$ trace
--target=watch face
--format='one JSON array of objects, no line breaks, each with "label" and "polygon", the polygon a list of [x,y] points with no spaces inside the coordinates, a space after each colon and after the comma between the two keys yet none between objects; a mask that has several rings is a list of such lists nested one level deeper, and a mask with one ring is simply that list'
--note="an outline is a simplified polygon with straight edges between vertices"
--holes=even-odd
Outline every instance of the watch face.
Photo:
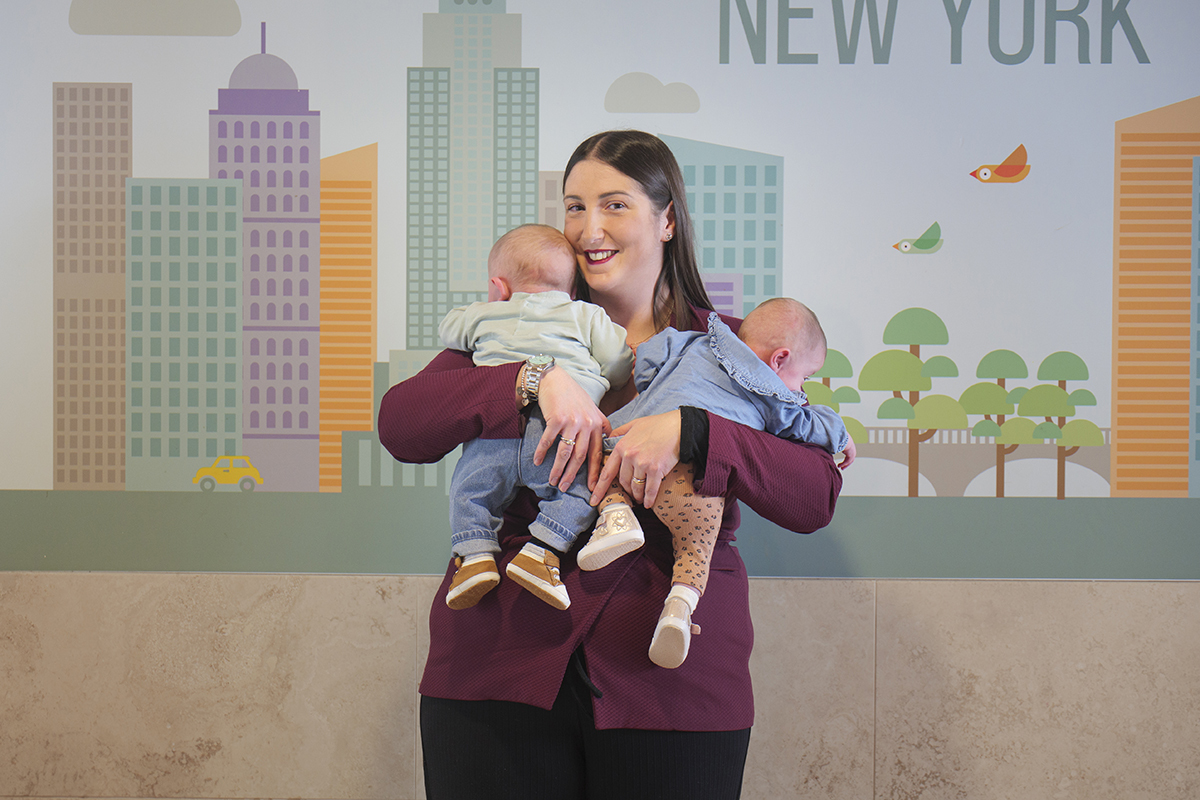
[{"label": "watch face", "polygon": [[527,360],[531,367],[540,368],[545,367],[553,363],[553,357],[546,355],[536,355]]}]

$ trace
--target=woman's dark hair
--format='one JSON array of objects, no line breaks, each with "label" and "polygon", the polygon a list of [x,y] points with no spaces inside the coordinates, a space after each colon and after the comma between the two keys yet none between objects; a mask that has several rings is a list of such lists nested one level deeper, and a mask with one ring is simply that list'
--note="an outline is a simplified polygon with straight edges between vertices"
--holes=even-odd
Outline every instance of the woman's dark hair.
[{"label": "woman's dark hair", "polygon": [[[676,327],[683,329],[690,328],[693,306],[709,310],[713,308],[700,277],[696,254],[693,227],[687,205],[685,186],[680,168],[672,152],[662,140],[649,133],[633,130],[613,130],[594,135],[580,144],[569,159],[564,175],[564,184],[577,162],[590,159],[606,164],[637,182],[648,197],[657,215],[672,204],[674,213],[674,236],[664,244],[663,266],[655,286],[655,325],[660,330],[671,324],[673,315]],[[579,299],[589,300],[586,281],[576,280]]]}]

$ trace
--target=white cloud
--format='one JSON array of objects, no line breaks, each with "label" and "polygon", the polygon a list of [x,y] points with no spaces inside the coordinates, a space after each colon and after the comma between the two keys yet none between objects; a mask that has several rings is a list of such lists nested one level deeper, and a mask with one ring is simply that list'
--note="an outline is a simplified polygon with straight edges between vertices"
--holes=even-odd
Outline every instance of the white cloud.
[{"label": "white cloud", "polygon": [[700,107],[699,97],[691,86],[678,82],[665,85],[657,78],[647,73],[635,72],[623,75],[613,82],[605,95],[605,110],[614,113],[696,113]]},{"label": "white cloud", "polygon": [[69,15],[69,24],[74,33],[87,35],[202,36],[231,36],[241,29],[241,14],[236,0],[72,0]]}]

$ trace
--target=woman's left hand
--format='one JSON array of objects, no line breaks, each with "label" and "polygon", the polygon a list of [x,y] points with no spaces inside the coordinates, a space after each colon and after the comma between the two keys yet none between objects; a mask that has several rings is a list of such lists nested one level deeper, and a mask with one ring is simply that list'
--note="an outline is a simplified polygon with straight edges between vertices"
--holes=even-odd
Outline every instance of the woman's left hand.
[{"label": "woman's left hand", "polygon": [[622,437],[604,464],[591,499],[592,505],[599,505],[614,480],[618,480],[635,501],[649,508],[653,506],[663,479],[678,463],[680,449],[681,411],[675,410],[636,419],[613,431],[613,435]]}]

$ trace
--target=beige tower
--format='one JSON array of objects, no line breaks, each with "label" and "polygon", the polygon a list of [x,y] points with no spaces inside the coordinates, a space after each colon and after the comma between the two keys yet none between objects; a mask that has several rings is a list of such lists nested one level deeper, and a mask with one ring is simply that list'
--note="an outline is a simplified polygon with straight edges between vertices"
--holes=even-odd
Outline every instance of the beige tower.
[{"label": "beige tower", "polygon": [[370,145],[321,159],[320,203],[322,232],[320,254],[320,301],[322,310],[320,340],[319,491],[340,493],[342,480],[342,431],[373,431],[373,373],[377,344],[377,214],[378,192],[377,144]]},{"label": "beige tower", "polygon": [[562,231],[565,223],[565,213],[562,188],[564,176],[564,171],[540,171],[538,177],[538,221]]},{"label": "beige tower", "polygon": [[1113,496],[1187,497],[1189,478],[1189,386],[1191,375],[1192,234],[1193,158],[1200,156],[1200,96],[1116,122],[1115,140],[1113,333],[1111,485]]},{"label": "beige tower", "polygon": [[124,490],[125,480],[125,179],[132,174],[132,85],[127,83],[53,83],[54,279],[54,489]]}]

